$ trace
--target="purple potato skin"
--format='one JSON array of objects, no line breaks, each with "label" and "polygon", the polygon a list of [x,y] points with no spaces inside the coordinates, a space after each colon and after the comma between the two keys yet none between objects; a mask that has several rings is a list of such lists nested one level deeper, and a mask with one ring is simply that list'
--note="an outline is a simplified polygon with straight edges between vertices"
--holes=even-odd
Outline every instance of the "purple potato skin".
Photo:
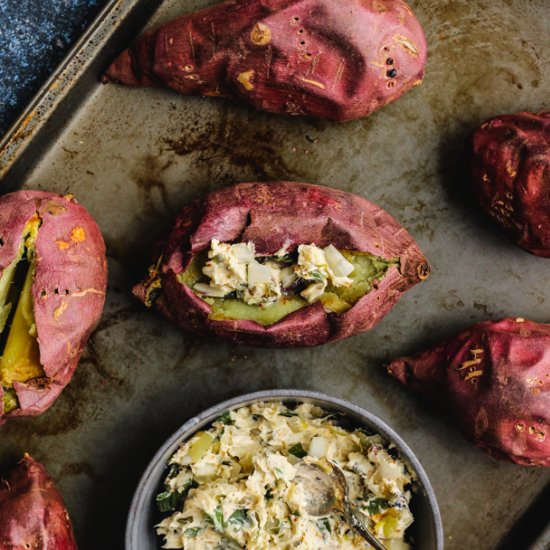
[{"label": "purple potato skin", "polygon": [[411,356],[394,359],[387,367],[389,374],[413,391],[434,397],[446,405],[467,438],[484,451],[497,458],[528,466],[550,466],[550,325],[537,323],[523,319],[508,319],[481,322],[424,352]]},{"label": "purple potato skin", "polygon": [[471,165],[473,190],[482,207],[488,214],[514,242],[534,255],[550,258],[550,110],[537,114],[525,112],[494,117],[486,122],[473,133],[471,140]]},{"label": "purple potato skin", "polygon": [[[214,192],[186,206],[180,214],[164,248],[162,263],[149,277],[134,287],[134,294],[145,303],[151,286],[160,274],[163,291],[153,304],[180,328],[202,334],[210,333],[239,344],[266,347],[294,347],[319,345],[370,330],[388,313],[402,293],[429,276],[429,265],[411,237],[394,218],[374,204],[359,196],[327,187],[302,183],[273,182],[237,184]],[[271,255],[284,246],[291,252],[300,244],[333,245],[338,248],[366,252],[387,260],[399,258],[400,269],[392,265],[379,284],[356,302],[350,310],[341,314],[327,313],[320,302],[315,302],[288,315],[268,328],[254,321],[242,320],[216,320],[208,318],[212,308],[177,278],[185,271],[194,255],[209,248],[212,239],[228,242],[239,241],[255,243],[257,255]]]},{"label": "purple potato skin", "polygon": [[32,459],[29,455],[25,455],[10,475],[7,481],[0,485],[0,550],[77,550],[71,522],[61,496],[42,465]]},{"label": "purple potato skin", "polygon": [[26,223],[37,213],[42,222],[36,239],[36,265],[32,291],[41,365],[45,376],[24,382],[13,382],[20,407],[5,415],[2,399],[3,390],[0,385],[0,425],[8,418],[37,415],[48,409],[71,379],[76,368],[82,351],[103,310],[107,280],[107,269],[104,240],[96,223],[86,210],[69,195],[65,196],[41,191],[18,191],[0,197],[0,235],[4,244],[0,249],[0,270],[4,270],[15,260]]},{"label": "purple potato skin", "polygon": [[246,102],[259,109],[278,114],[307,115],[342,121],[363,117],[395,100],[422,81],[427,57],[426,42],[422,28],[407,4],[402,0],[238,0],[223,3],[181,17],[145,34],[115,60],[104,77],[104,82],[113,81],[132,86],[163,86],[171,88],[184,95],[221,96]]}]

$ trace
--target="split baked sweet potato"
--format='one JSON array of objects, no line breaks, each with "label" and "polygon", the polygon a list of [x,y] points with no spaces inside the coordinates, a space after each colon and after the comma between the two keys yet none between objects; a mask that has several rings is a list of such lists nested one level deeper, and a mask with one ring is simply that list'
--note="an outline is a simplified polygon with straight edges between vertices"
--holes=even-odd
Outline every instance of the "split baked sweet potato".
[{"label": "split baked sweet potato", "polygon": [[179,216],[160,257],[150,269],[149,276],[134,288],[135,295],[148,306],[153,306],[182,328],[203,334],[209,332],[238,343],[260,346],[284,347],[311,346],[341,339],[370,329],[377,324],[392,307],[402,293],[429,275],[428,264],[410,235],[388,213],[361,197],[331,188],[299,183],[274,182],[238,184],[216,191],[184,208]]},{"label": "split baked sweet potato", "polygon": [[43,466],[32,459],[29,455],[25,455],[5,482],[0,481],[0,550],[77,550],[71,522],[61,496]]},{"label": "split baked sweet potato", "polygon": [[106,268],[105,246],[98,226],[85,209],[71,197],[40,191],[19,191],[0,197],[0,425],[7,417],[36,415],[47,409],[70,380],[77,365],[82,350],[103,309],[106,287]]},{"label": "split baked sweet potato", "polygon": [[433,396],[447,405],[466,436],[480,448],[499,459],[507,459],[518,464],[550,467],[550,325],[525,320],[508,318],[497,322],[487,321],[479,323],[429,350],[412,356],[395,359],[388,365],[388,372],[411,390]]},{"label": "split baked sweet potato", "polygon": [[489,120],[474,132],[471,140],[472,172],[472,179],[474,191],[483,208],[518,245],[535,255],[546,257],[550,257],[550,111],[537,114],[525,112],[499,116]]},{"label": "split baked sweet potato", "polygon": [[277,114],[310,115],[341,121],[363,117],[393,101],[422,81],[427,57],[425,38],[421,26],[404,0],[238,0],[226,2],[179,18],[145,34],[115,60],[104,75],[104,82],[113,81],[132,86],[162,86],[169,87],[184,95],[221,96],[246,102],[259,109]]}]

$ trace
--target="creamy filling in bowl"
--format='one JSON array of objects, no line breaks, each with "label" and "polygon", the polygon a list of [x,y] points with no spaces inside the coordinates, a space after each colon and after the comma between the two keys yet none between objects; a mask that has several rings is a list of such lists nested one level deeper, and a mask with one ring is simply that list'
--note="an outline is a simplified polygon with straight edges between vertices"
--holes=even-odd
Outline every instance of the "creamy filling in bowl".
[{"label": "creamy filling in bowl", "polygon": [[382,437],[363,428],[350,428],[344,415],[329,413],[313,403],[300,403],[292,409],[281,401],[256,403],[223,413],[206,429],[198,432],[175,452],[169,461],[163,489],[156,497],[158,508],[165,516],[155,528],[164,548],[193,550],[256,549],[366,549],[370,547],[349,525],[341,512],[331,511],[320,517],[309,514],[308,491],[300,477],[300,465],[304,463],[328,472],[333,462],[342,468],[346,478],[350,501],[360,519],[388,549],[397,550],[411,548],[406,541],[406,530],[415,521],[409,506],[416,478],[394,445],[385,443]]}]

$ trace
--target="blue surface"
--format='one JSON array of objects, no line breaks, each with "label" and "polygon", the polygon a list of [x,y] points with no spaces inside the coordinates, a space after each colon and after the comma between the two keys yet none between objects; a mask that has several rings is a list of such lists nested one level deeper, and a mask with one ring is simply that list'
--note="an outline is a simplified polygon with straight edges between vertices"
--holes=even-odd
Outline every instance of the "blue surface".
[{"label": "blue surface", "polygon": [[63,58],[72,45],[106,2],[106,0],[0,0],[0,136],[4,133],[26,106],[36,92]]}]

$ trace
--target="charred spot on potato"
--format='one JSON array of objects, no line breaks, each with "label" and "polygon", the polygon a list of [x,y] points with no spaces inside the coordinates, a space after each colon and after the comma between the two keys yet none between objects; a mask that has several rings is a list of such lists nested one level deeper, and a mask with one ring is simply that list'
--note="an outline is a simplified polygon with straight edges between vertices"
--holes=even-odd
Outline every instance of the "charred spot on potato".
[{"label": "charred spot on potato", "polygon": [[18,255],[12,263],[3,270],[0,280],[0,381],[4,389],[3,398],[5,413],[18,408],[17,398],[13,389],[14,382],[26,382],[44,375],[40,360],[35,321],[32,289],[35,267],[35,243],[41,221],[36,214],[27,224],[22,237]]},{"label": "charred spot on potato", "polygon": [[258,22],[254,26],[250,34],[250,38],[252,43],[259,46],[267,45],[271,39],[271,29],[266,25],[262,23]]},{"label": "charred spot on potato", "polygon": [[149,268],[148,278],[144,284],[146,289],[144,298],[144,302],[147,307],[152,307],[155,301],[159,298],[162,293],[162,282],[160,274],[160,267],[162,263],[163,256],[161,255],[158,259],[155,264],[151,265]]},{"label": "charred spot on potato", "polygon": [[243,87],[246,91],[250,91],[254,89],[253,78],[254,80],[255,70],[251,70],[240,73],[237,78],[238,81]]},{"label": "charred spot on potato", "polygon": [[[319,300],[328,313],[346,313],[364,296],[377,287],[378,283],[383,279],[390,267],[399,265],[398,260],[386,260],[364,252],[344,250],[339,251],[345,259],[353,267],[353,271],[349,274],[350,286],[338,286],[329,282],[323,287],[323,291],[312,300],[308,299],[307,290],[323,279],[314,270],[310,272],[309,279],[297,277],[282,289],[279,297],[267,303],[247,303],[244,298],[244,290],[234,289],[222,296],[206,295],[209,278],[203,271],[209,260],[208,250],[204,250],[193,257],[185,271],[179,275],[179,281],[189,287],[206,302],[211,306],[210,320],[247,320],[254,321],[264,326],[272,325],[290,314]],[[298,252],[276,256],[256,257],[257,262],[263,266],[276,263],[283,271],[296,264]],[[215,256],[210,255],[210,260],[215,263],[221,260]],[[199,289],[205,289],[202,293]]]},{"label": "charred spot on potato", "polygon": [[425,263],[418,265],[417,272],[419,277],[422,281],[426,280],[429,276],[431,271],[430,268],[429,264]]}]

